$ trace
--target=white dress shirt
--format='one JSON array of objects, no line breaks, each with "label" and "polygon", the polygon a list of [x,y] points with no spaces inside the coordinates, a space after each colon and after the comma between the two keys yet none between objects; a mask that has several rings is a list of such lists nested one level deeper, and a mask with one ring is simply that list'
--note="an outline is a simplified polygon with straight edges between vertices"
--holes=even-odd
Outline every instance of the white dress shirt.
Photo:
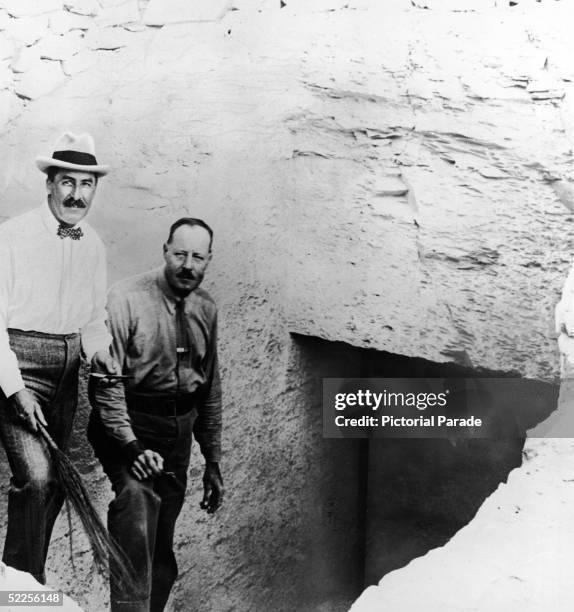
[{"label": "white dress shirt", "polygon": [[0,387],[7,397],[24,388],[16,356],[10,347],[7,328],[55,334],[80,333],[83,350],[88,361],[98,350],[108,350],[111,340],[105,324],[106,280],[106,259],[104,246],[94,230],[84,222],[78,223],[84,234],[80,240],[58,237],[57,232],[59,224],[45,201],[42,206],[0,224]]}]

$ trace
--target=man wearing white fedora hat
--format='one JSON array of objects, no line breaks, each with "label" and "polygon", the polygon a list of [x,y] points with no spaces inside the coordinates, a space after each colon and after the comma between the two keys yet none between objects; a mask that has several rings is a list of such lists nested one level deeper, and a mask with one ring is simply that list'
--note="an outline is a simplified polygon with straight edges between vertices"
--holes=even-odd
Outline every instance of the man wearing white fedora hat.
[{"label": "man wearing white fedora hat", "polygon": [[8,522],[3,561],[14,568],[29,572],[40,582],[45,583],[44,567],[53,526],[63,502],[63,494],[45,443],[38,433],[38,422],[45,426],[60,447],[65,447],[71,432],[77,401],[78,372],[81,352],[96,370],[110,374],[120,371],[108,352],[111,339],[105,324],[106,262],[104,246],[94,230],[84,222],[96,192],[98,179],[109,171],[109,167],[97,163],[91,135],[66,133],[59,140],[51,157],[37,157],[36,166],[46,174],[47,197],[40,207],[0,224],[0,434],[12,472],[8,506]]}]

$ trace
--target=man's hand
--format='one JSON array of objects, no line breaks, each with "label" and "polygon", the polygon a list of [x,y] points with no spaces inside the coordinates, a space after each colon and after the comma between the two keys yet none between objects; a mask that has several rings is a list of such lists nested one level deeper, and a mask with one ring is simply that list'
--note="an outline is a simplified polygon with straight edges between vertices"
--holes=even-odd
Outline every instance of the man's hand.
[{"label": "man's hand", "polygon": [[108,374],[111,375],[111,378],[103,378],[98,381],[100,384],[109,385],[117,384],[117,379],[112,378],[115,375],[121,375],[121,368],[115,359],[106,351],[101,350],[96,352],[93,356],[91,362],[91,366],[92,372]]},{"label": "man's hand", "polygon": [[163,471],[163,459],[161,455],[156,452],[149,449],[146,449],[135,459],[129,470],[134,477],[139,480],[143,480],[160,475]]},{"label": "man's hand", "polygon": [[210,514],[215,512],[221,505],[224,494],[223,482],[219,468],[219,464],[216,462],[207,462],[206,465],[203,477],[204,493],[203,499],[200,503],[200,507],[205,510]]},{"label": "man's hand", "polygon": [[15,417],[26,425],[32,432],[38,432],[37,421],[38,421],[47,428],[47,424],[41,408],[34,396],[28,389],[24,388],[9,397],[9,402]]}]

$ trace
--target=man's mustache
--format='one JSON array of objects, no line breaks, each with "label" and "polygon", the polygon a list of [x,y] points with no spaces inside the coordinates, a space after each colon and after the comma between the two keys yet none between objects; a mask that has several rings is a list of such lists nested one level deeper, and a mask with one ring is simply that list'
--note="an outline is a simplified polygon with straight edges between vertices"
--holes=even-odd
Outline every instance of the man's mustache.
[{"label": "man's mustache", "polygon": [[72,197],[68,197],[63,201],[63,205],[66,207],[71,208],[85,208],[88,206],[82,198],[76,199]]},{"label": "man's mustache", "polygon": [[188,280],[196,280],[196,278],[193,272],[188,270],[181,270],[175,275],[179,278],[180,278]]}]

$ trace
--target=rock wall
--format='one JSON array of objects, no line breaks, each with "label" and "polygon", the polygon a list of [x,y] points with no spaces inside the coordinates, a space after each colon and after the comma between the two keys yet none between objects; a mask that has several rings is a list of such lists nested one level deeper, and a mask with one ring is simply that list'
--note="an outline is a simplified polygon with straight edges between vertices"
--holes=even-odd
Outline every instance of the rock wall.
[{"label": "rock wall", "polygon": [[[185,213],[205,218],[215,229],[215,255],[205,284],[218,301],[221,314],[220,348],[225,398],[224,472],[229,492],[224,509],[212,518],[199,513],[201,462],[196,452],[188,498],[179,523],[177,544],[181,575],[173,599],[173,610],[291,610],[344,608],[349,599],[336,603],[328,591],[313,599],[314,585],[301,586],[305,568],[316,565],[306,542],[330,541],[321,527],[330,509],[315,494],[331,473],[315,397],[319,384],[289,333],[297,332],[440,362],[454,362],[541,378],[554,377],[559,369],[552,329],[552,310],[570,260],[572,218],[565,207],[571,205],[572,82],[570,12],[565,2],[457,3],[357,0],[195,2],[116,0],[4,0],[0,9],[0,186],[0,219],[36,206],[43,196],[43,178],[32,162],[36,155],[50,152],[57,136],[66,129],[93,133],[100,158],[115,170],[101,182],[91,220],[108,247],[110,281],[159,265],[168,224]],[[51,584],[64,588],[88,610],[105,610],[106,585],[92,578],[85,541],[76,525],[77,574],[71,572],[64,519],[58,525],[49,561]],[[83,402],[73,450],[103,513],[111,493],[83,439],[87,403]],[[0,502],[5,505],[6,475]]]},{"label": "rock wall", "polygon": [[[510,610],[567,612],[574,605],[569,564],[574,536],[569,515],[573,497],[571,456],[574,451],[572,439],[531,439],[526,445],[523,468],[512,471],[508,480],[483,505],[474,519],[445,546],[414,560],[405,568],[388,574],[375,586],[370,586],[351,607],[351,612],[378,612],[382,610],[415,611],[423,607],[430,612],[457,612],[462,609],[483,612]],[[562,409],[567,409],[572,400],[572,383],[563,395]]]}]

